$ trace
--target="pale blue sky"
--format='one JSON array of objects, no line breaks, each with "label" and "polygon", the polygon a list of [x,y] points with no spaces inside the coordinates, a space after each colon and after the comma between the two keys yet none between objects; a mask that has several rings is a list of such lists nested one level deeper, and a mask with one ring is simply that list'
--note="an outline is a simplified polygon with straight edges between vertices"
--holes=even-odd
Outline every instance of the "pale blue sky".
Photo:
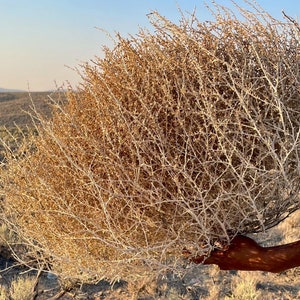
[{"label": "pale blue sky", "polygon": [[[113,35],[116,31],[123,35],[130,34],[137,34],[139,26],[145,28],[151,28],[146,15],[153,10],[156,10],[176,23],[180,18],[178,6],[184,11],[191,12],[196,6],[197,16],[202,20],[209,19],[209,13],[204,7],[204,0],[58,0],[0,0],[0,87],[35,91],[55,89],[55,82],[60,86],[63,82],[68,81],[75,87],[80,77],[71,68],[77,67],[80,63],[90,60],[96,55],[101,56],[101,46],[113,44],[104,33],[95,27],[103,28]],[[281,9],[285,10],[287,14],[293,17],[300,17],[300,0],[258,0],[256,1],[274,17],[281,18]],[[216,0],[216,2],[231,8],[233,3],[229,0]],[[244,6],[243,0],[235,0],[239,5]],[[210,0],[205,1],[210,4]]]}]

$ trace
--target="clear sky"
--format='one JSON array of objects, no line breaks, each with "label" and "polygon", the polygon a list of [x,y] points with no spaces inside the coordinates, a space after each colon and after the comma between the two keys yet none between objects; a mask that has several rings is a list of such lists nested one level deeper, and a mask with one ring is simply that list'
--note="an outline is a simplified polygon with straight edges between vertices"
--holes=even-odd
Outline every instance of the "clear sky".
[{"label": "clear sky", "polygon": [[[60,86],[67,80],[75,87],[80,79],[77,73],[72,68],[77,67],[81,63],[90,60],[96,55],[101,57],[101,47],[105,45],[112,46],[112,42],[105,33],[95,28],[103,28],[112,35],[117,32],[124,36],[128,34],[137,34],[139,26],[145,28],[151,28],[146,15],[153,10],[156,10],[176,23],[180,18],[178,7],[183,11],[191,12],[195,7],[197,16],[202,20],[209,19],[209,12],[205,9],[203,0],[0,0],[0,88],[17,89],[36,91],[54,89],[56,84]],[[276,18],[281,18],[282,8],[289,15],[295,18],[300,17],[300,0],[256,0],[262,7]],[[233,3],[229,0],[216,0],[216,2],[231,8]],[[244,6],[243,0],[235,0],[239,5]],[[206,0],[207,4],[211,0]]]}]

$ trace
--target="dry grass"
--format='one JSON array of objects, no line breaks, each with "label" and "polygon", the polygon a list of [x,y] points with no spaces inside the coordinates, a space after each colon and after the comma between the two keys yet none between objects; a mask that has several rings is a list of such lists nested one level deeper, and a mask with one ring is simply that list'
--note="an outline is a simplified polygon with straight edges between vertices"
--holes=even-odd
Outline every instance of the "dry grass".
[{"label": "dry grass", "polygon": [[35,277],[27,276],[19,276],[12,280],[9,287],[6,287],[2,285],[0,285],[0,300],[30,300],[34,299],[34,287],[36,283],[36,279]]},{"label": "dry grass", "polygon": [[300,210],[299,210],[294,213],[292,218],[288,218],[286,222],[281,222],[283,223],[279,224],[278,229],[281,233],[283,237],[282,243],[290,243],[295,241],[300,240]]},{"label": "dry grass", "polygon": [[237,233],[252,233],[274,226],[288,214],[299,208],[300,150],[300,101],[299,27],[293,22],[279,22],[264,12],[258,15],[239,8],[246,19],[242,22],[227,10],[216,6],[223,14],[217,14],[214,22],[202,23],[193,16],[176,25],[156,13],[150,14],[150,20],[155,29],[155,34],[144,31],[129,39],[119,37],[113,50],[106,49],[104,60],[95,58],[94,64],[85,64],[82,84],[78,92],[69,92],[67,105],[54,107],[52,121],[38,116],[38,137],[29,138],[16,154],[10,156],[2,179],[5,195],[5,221],[31,245],[31,257],[49,259],[55,272],[66,278],[75,277],[83,281],[96,281],[103,277],[114,279],[119,277],[136,279],[170,269],[182,271],[180,257],[184,246],[196,255],[212,249],[215,241],[221,239],[229,241]]},{"label": "dry grass", "polygon": [[252,273],[254,272],[240,272],[242,273],[238,275],[233,278],[232,283],[232,295],[228,297],[225,297],[226,300],[232,299],[239,300],[255,300],[259,299],[260,294],[257,290],[256,286],[258,281],[257,275]]},{"label": "dry grass", "polygon": [[15,300],[32,300],[34,295],[33,291],[36,282],[36,278],[34,277],[24,276],[26,277],[19,277],[12,281],[9,291],[10,297],[10,299]]},{"label": "dry grass", "polygon": [[8,295],[6,290],[5,287],[1,286],[0,287],[0,300],[7,300],[8,299]]}]

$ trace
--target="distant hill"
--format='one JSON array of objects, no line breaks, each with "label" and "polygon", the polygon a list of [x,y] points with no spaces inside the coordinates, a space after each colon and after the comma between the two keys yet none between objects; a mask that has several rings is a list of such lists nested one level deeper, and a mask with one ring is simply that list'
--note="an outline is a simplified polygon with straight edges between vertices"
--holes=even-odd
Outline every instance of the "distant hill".
[{"label": "distant hill", "polygon": [[10,89],[0,88],[0,93],[4,93],[17,92],[23,92],[25,91],[14,89]]},{"label": "distant hill", "polygon": [[[20,141],[22,138],[21,132],[17,130],[16,125],[26,134],[28,128],[33,126],[32,120],[28,112],[32,112],[33,104],[37,112],[45,116],[51,116],[51,108],[49,104],[49,95],[56,101],[65,102],[66,98],[64,93],[60,92],[50,93],[52,92],[33,92],[29,94],[28,92],[2,92],[0,94],[0,165],[5,159],[5,148],[4,143],[10,147],[10,149],[14,149],[18,148],[16,141]],[[7,129],[12,135],[7,133]]]},{"label": "distant hill", "polygon": [[51,109],[49,105],[49,99],[48,97],[51,93],[51,97],[55,99],[60,99],[60,101],[65,101],[65,97],[63,93],[37,92],[33,92],[29,94],[28,92],[0,92],[0,127],[4,126],[10,128],[16,125],[21,127],[26,126],[31,126],[32,122],[31,118],[28,112],[32,111],[33,104],[38,112],[44,115],[50,116],[51,112]]}]

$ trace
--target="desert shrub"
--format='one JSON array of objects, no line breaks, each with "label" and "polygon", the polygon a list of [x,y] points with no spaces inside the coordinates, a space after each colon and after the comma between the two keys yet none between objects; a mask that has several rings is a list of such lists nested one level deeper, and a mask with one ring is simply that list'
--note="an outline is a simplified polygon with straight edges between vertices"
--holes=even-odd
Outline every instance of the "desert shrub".
[{"label": "desert shrub", "polygon": [[240,18],[224,8],[216,6],[215,21],[201,22],[193,15],[182,19],[178,26],[155,12],[148,15],[155,31],[140,30],[139,35],[128,38],[117,36],[114,49],[105,48],[105,58],[96,58],[82,67],[82,83],[77,90],[68,92],[68,104],[54,108],[52,120],[44,120],[40,116],[39,136],[27,140],[27,144],[8,160],[6,173],[2,180],[5,192],[5,217],[26,240],[33,245],[32,255],[50,257],[54,271],[66,277],[78,277],[85,281],[129,276],[137,277],[174,267],[179,270],[178,260],[184,247],[197,254],[211,249],[215,240],[224,239],[228,241],[237,233],[257,232],[273,226],[299,207],[300,139],[300,93],[299,26],[294,20],[278,21],[266,13],[252,12],[239,8]]}]

